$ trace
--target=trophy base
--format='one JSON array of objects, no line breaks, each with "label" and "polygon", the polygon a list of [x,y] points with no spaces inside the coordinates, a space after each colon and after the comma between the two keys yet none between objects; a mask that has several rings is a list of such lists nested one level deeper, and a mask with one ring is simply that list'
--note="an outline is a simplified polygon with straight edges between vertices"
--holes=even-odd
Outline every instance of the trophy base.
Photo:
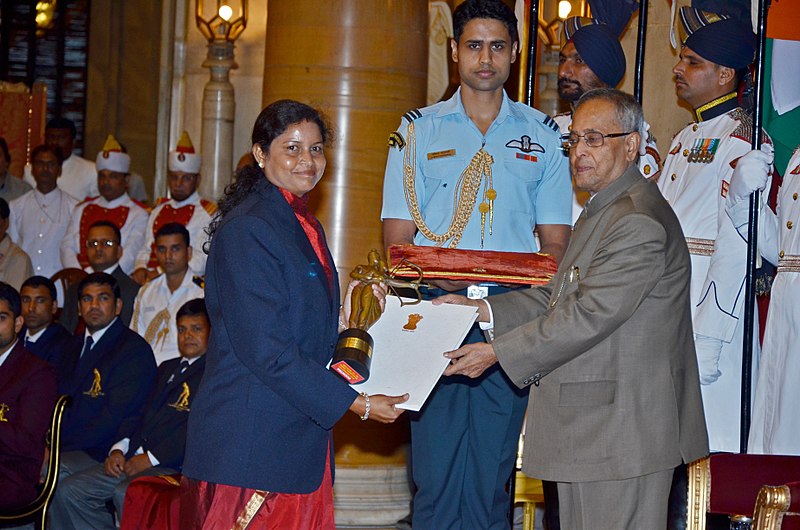
[{"label": "trophy base", "polygon": [[351,328],[340,333],[330,369],[346,380],[350,384],[356,384],[366,381],[369,377],[374,342],[372,338],[366,331],[356,328]]}]

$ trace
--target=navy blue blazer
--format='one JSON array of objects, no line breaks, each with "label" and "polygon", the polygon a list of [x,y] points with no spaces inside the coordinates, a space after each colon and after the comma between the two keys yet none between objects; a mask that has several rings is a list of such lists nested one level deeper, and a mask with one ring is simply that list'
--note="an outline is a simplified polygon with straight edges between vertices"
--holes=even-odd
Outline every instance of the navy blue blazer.
[{"label": "navy blue blazer", "polygon": [[190,414],[184,474],[195,479],[255,489],[289,493],[309,493],[320,486],[333,427],[358,395],[344,380],[326,369],[337,341],[339,290],[335,274],[331,285],[303,229],[280,191],[264,178],[247,198],[226,215],[213,237],[206,267],[205,300],[212,324],[204,377]]},{"label": "navy blue blazer", "polygon": [[[72,396],[73,403],[66,411],[62,428],[62,451],[82,450],[98,461],[104,460],[111,445],[116,442],[115,436],[122,422],[129,416],[138,414],[154,385],[156,373],[156,365],[151,347],[143,338],[129,329],[117,318],[84,358],[79,358],[85,338],[81,335],[74,337],[70,351],[71,369],[68,376],[59,381],[59,392]],[[93,392],[96,369],[100,375],[100,392]]]},{"label": "navy blue blazer", "polygon": [[[205,355],[192,362],[183,374],[179,374],[181,358],[176,358],[165,361],[159,366],[156,384],[140,416],[128,418],[120,428],[117,435],[117,441],[127,437],[131,440],[126,458],[134,456],[136,450],[140,447],[154,455],[158,460],[160,465],[180,471],[183,464],[188,416],[196,395],[205,367]],[[184,389],[183,383],[187,384],[189,390],[188,403],[185,408],[178,405]]]},{"label": "navy blue blazer", "polygon": [[[49,363],[55,367],[57,376],[60,380],[65,375],[64,370],[68,369],[70,361],[68,358],[71,345],[73,339],[73,335],[59,323],[53,321],[45,330],[36,342],[32,342],[27,345],[27,350],[34,354],[41,359]],[[21,341],[25,339],[26,329],[24,325],[19,335]]]},{"label": "navy blue blazer", "polygon": [[0,421],[0,509],[24,506],[36,497],[47,432],[49,428],[56,399],[56,375],[53,367],[26,350],[19,339],[0,369],[0,416],[5,421]]}]

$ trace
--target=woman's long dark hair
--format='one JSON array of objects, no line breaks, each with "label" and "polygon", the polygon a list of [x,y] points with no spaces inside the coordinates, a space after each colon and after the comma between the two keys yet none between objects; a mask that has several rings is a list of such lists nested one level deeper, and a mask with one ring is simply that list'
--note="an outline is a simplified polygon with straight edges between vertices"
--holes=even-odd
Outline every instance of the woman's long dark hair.
[{"label": "woman's long dark hair", "polygon": [[[321,112],[311,106],[292,100],[285,99],[273,102],[261,111],[255,122],[251,138],[253,145],[259,145],[265,154],[269,156],[270,146],[275,139],[286,131],[288,127],[294,124],[307,121],[318,125],[324,145],[329,145],[332,140],[332,131]],[[209,238],[202,248],[208,254],[213,236],[225,216],[247,197],[261,180],[266,178],[262,171],[256,164],[252,163],[238,170],[234,182],[227,186],[222,197],[218,203],[218,210],[213,220],[206,229]]]}]

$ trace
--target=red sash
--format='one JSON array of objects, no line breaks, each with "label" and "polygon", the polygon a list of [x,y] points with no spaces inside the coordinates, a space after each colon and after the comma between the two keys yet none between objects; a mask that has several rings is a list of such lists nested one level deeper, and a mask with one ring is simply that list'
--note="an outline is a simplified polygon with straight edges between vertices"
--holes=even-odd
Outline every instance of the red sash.
[{"label": "red sash", "polygon": [[151,251],[147,266],[148,269],[157,269],[158,263],[155,254],[155,236],[159,229],[167,224],[174,223],[178,223],[186,227],[194,215],[195,205],[191,204],[178,208],[174,208],[169,204],[165,204],[161,209],[153,223],[153,236],[154,240],[151,246]]},{"label": "red sash", "polygon": [[79,227],[79,250],[77,258],[82,268],[87,268],[89,264],[86,252],[86,244],[89,228],[95,223],[99,221],[108,221],[114,224],[121,230],[125,224],[130,210],[128,206],[120,206],[111,209],[105,208],[93,203],[89,203],[83,210]]}]

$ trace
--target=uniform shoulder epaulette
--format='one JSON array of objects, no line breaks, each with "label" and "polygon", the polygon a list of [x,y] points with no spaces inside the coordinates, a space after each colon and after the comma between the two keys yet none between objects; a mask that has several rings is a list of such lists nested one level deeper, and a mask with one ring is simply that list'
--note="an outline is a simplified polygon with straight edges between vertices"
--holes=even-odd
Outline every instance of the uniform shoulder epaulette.
[{"label": "uniform shoulder epaulette", "polygon": [[753,131],[753,124],[752,115],[743,111],[741,108],[736,108],[728,113],[729,117],[738,123],[738,124],[730,136],[732,137],[741,139],[748,142],[751,140]]},{"label": "uniform shoulder epaulette", "polygon": [[200,198],[200,204],[209,215],[213,216],[217,212],[218,208],[217,204],[215,202]]},{"label": "uniform shoulder epaulette", "polygon": [[195,284],[201,288],[204,288],[204,277],[198,276],[193,276],[192,280]]},{"label": "uniform shoulder epaulette", "polygon": [[79,202],[77,206],[83,205],[94,201],[99,198],[99,194],[98,196],[88,196],[83,200]]},{"label": "uniform shoulder epaulette", "polygon": [[132,201],[143,209],[147,211],[151,210],[150,209],[146,204],[132,197],[131,198]]},{"label": "uniform shoulder epaulette", "polygon": [[421,117],[422,115],[421,111],[418,109],[412,109],[403,115],[402,118],[403,118],[410,123],[417,119]]},{"label": "uniform shoulder epaulette", "polygon": [[543,122],[543,123],[557,133],[561,133],[560,128],[557,123],[553,120],[553,118],[548,115],[545,115]]}]

